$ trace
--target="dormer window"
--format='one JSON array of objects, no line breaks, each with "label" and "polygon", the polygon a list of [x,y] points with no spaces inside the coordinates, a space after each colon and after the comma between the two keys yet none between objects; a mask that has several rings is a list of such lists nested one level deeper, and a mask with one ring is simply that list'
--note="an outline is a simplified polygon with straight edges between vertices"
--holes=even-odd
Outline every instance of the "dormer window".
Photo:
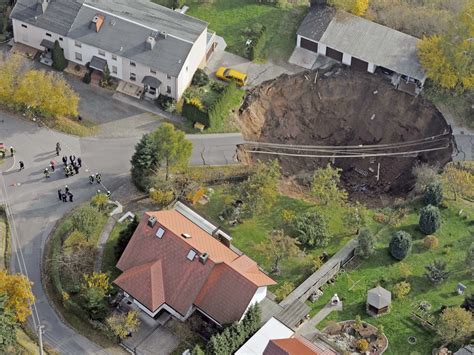
[{"label": "dormer window", "polygon": [[161,239],[163,236],[165,232],[165,230],[161,227],[159,227],[155,234],[156,236],[157,237]]},{"label": "dormer window", "polygon": [[197,254],[192,248],[188,253],[187,255],[187,259],[191,261],[193,261]]}]

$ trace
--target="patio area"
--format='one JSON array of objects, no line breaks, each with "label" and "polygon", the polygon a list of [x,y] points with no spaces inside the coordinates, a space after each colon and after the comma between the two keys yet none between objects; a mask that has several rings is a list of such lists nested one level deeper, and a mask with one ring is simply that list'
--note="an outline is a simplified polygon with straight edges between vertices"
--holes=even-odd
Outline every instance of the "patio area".
[{"label": "patio area", "polygon": [[142,95],[144,90],[143,87],[129,83],[124,81],[120,81],[117,87],[116,91],[125,95],[133,97],[137,99],[140,99]]}]

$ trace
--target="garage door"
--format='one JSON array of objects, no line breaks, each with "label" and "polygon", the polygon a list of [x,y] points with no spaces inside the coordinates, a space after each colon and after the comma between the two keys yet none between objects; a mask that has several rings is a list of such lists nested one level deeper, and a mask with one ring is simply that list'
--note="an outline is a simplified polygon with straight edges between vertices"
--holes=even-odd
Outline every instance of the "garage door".
[{"label": "garage door", "polygon": [[351,60],[351,67],[352,67],[357,70],[362,71],[367,71],[368,67],[368,62],[364,61],[354,57],[352,57]]},{"label": "garage door", "polygon": [[311,51],[316,52],[318,51],[318,43],[304,38],[301,38],[300,47],[304,48]]},{"label": "garage door", "polygon": [[336,60],[342,62],[343,54],[342,52],[335,50],[329,47],[327,47],[326,52],[326,56],[327,56]]}]

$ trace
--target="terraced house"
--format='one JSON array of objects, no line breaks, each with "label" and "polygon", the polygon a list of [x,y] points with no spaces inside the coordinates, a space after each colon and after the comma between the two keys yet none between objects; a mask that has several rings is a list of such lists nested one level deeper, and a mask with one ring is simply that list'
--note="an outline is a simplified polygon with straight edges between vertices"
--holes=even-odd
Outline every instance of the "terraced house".
[{"label": "terraced house", "polygon": [[106,65],[112,76],[137,88],[137,96],[142,97],[156,98],[161,94],[179,99],[190,83],[196,70],[205,65],[214,48],[214,34],[207,31],[207,23],[145,0],[34,0],[18,0],[11,14],[15,41],[42,51],[47,52],[51,50],[55,41],[59,41],[67,60],[82,65],[87,65],[96,72],[104,72]]}]

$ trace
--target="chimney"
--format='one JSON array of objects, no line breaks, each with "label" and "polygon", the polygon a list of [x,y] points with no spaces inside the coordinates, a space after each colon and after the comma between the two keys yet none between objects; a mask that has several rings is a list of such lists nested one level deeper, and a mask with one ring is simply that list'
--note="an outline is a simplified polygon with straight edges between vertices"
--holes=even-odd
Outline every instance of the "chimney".
[{"label": "chimney", "polygon": [[181,234],[183,238],[188,239],[192,238],[191,237],[191,235],[187,233],[182,233],[184,234]]},{"label": "chimney", "polygon": [[159,36],[161,39],[166,39],[167,37],[167,33],[164,31],[160,31]]},{"label": "chimney", "polygon": [[150,37],[149,35],[146,41],[146,48],[149,50],[153,50],[154,47],[156,43],[156,40],[154,36],[150,35]]},{"label": "chimney", "polygon": [[105,18],[104,16],[100,14],[96,14],[93,18],[91,23],[95,25],[95,31],[98,32],[99,32],[105,20]]},{"label": "chimney", "polygon": [[41,0],[42,11],[44,14],[48,6],[49,2],[49,0]]},{"label": "chimney", "polygon": [[46,10],[49,3],[49,0],[37,0],[36,5],[36,11],[35,20],[37,16],[45,13]]},{"label": "chimney", "polygon": [[151,218],[150,216],[147,222],[147,225],[151,228],[153,228],[155,225],[157,221],[157,218],[155,216],[151,216]]},{"label": "chimney", "polygon": [[205,264],[209,256],[207,252],[204,253],[199,256],[199,262],[203,264]]}]

